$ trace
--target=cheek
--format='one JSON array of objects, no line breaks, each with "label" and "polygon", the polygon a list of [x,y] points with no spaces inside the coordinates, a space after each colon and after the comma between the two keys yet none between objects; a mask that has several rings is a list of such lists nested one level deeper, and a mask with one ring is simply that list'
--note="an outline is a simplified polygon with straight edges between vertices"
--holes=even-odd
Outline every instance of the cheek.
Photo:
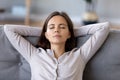
[{"label": "cheek", "polygon": [[49,40],[51,36],[52,33],[48,31],[45,33],[45,37]]},{"label": "cheek", "polygon": [[49,36],[49,34],[53,34],[53,31],[48,29],[47,30],[46,32]]},{"label": "cheek", "polygon": [[66,34],[66,37],[70,38],[71,36],[70,32],[67,32],[63,34]]}]

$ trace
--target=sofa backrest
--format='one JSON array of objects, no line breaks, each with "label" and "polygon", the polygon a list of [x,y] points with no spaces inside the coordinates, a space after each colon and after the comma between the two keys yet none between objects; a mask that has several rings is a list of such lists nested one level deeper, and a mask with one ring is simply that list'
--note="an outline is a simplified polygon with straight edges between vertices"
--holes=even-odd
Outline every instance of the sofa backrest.
[{"label": "sofa backrest", "polygon": [[83,80],[120,80],[120,30],[111,30],[108,36],[108,37],[102,46],[92,58],[88,63],[86,66],[85,70],[84,71]]},{"label": "sofa backrest", "polygon": [[[85,69],[84,72],[83,76],[83,80],[119,80],[120,76],[120,31],[117,31],[111,30],[109,35],[105,42],[102,46],[92,58],[87,64]],[[31,78],[31,73],[29,65],[25,59],[14,49],[8,40],[3,30],[3,26],[1,24],[0,29],[0,80],[30,80]],[[88,39],[90,35],[86,35],[88,36],[84,36],[80,37],[80,36],[76,38],[77,42],[77,47],[79,47]],[[36,45],[38,40],[38,37],[24,37],[27,39],[34,45]]]},{"label": "sofa backrest", "polygon": [[[30,67],[27,61],[14,49],[8,40],[3,30],[3,25],[1,25],[0,28],[0,80],[30,80],[31,78],[31,74]],[[33,38],[29,37],[24,37],[27,39],[34,45],[36,45],[38,38],[36,37],[31,37]]]}]

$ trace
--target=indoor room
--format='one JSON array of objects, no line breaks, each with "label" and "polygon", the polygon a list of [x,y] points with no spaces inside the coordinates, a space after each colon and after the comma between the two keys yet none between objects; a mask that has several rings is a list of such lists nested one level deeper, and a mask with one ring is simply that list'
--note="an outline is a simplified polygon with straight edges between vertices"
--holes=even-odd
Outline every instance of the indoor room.
[{"label": "indoor room", "polygon": [[0,80],[120,80],[120,9],[119,11],[120,4],[120,0],[0,0]]},{"label": "indoor room", "polygon": [[[44,21],[48,15],[54,11],[62,11],[66,12],[69,15],[73,22],[75,26],[82,26],[84,24],[84,20],[91,18],[96,19],[92,21],[100,22],[109,21],[114,27],[119,28],[120,22],[119,23],[120,16],[119,5],[120,1],[118,0],[92,0],[92,1],[89,5],[89,0],[86,2],[88,0],[69,0],[69,2],[64,0],[60,0],[58,1],[54,0],[50,1],[46,0],[1,0],[0,7],[0,24],[24,24],[36,26],[42,26],[44,22]],[[89,14],[89,12],[93,12],[93,14]]]}]

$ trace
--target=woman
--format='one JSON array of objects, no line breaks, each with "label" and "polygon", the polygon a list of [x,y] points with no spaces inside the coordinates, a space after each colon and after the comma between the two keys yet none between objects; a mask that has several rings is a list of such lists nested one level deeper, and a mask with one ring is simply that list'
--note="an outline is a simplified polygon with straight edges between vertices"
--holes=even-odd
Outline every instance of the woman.
[{"label": "woman", "polygon": [[[8,38],[11,43],[28,62],[30,64],[32,77],[31,80],[82,80],[83,71],[85,66],[88,61],[94,54],[99,48],[102,44],[106,38],[109,32],[109,28],[108,23],[101,23],[102,26],[92,27],[93,26],[87,26],[76,29],[80,31],[76,33],[76,36],[84,35],[88,34],[92,34],[92,36],[79,48],[75,48],[74,34],[73,30],[73,26],[72,22],[65,12],[53,12],[46,20],[42,31],[38,45],[38,48],[35,47],[29,42],[20,35],[29,36],[39,36],[40,34],[40,29],[29,27],[22,27],[8,26],[10,27],[5,26],[4,29],[5,32]],[[103,26],[105,24],[107,24],[107,26]]]}]

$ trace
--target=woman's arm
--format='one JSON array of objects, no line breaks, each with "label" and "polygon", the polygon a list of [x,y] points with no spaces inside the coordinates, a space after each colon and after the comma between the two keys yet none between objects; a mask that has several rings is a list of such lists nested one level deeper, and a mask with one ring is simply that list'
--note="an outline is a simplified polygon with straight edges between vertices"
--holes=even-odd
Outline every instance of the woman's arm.
[{"label": "woman's arm", "polygon": [[76,38],[78,36],[84,36],[89,34],[93,34],[98,30],[101,28],[103,27],[101,26],[108,25],[110,24],[107,22],[103,22],[105,23],[99,23],[95,24],[87,25],[80,27],[75,27],[74,30]]},{"label": "woman's arm", "polygon": [[38,49],[36,48],[29,42],[20,35],[28,36],[30,35],[31,36],[39,36],[40,35],[39,31],[40,30],[36,28],[24,27],[17,26],[16,28],[16,26],[12,26],[11,24],[11,26],[5,25],[4,27],[4,31],[6,35],[10,42],[17,51],[18,51],[28,62],[31,57],[31,55],[38,52]]},{"label": "woman's arm", "polygon": [[14,31],[14,32],[19,34],[23,36],[40,36],[42,28],[40,27],[33,27],[22,25],[13,25],[7,24],[3,26],[8,27],[9,30]]},{"label": "woman's arm", "polygon": [[108,22],[104,23],[94,24],[93,26],[91,25],[88,26],[83,29],[83,32],[85,32],[81,35],[92,34],[92,36],[85,42],[87,43],[84,43],[82,47],[80,49],[81,55],[82,55],[85,62],[87,63],[88,61],[96,52],[101,46],[107,37],[107,36],[109,32],[110,26],[109,28],[109,23]]}]

